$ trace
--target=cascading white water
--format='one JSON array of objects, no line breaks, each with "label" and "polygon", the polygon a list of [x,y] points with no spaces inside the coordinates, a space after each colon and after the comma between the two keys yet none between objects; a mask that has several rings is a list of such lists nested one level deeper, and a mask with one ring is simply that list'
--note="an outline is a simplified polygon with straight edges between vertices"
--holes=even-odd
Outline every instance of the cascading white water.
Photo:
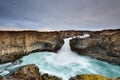
[{"label": "cascading white water", "polygon": [[[36,64],[40,69],[40,73],[47,73],[51,75],[55,75],[59,77],[63,78],[63,80],[68,80],[69,78],[74,76],[78,74],[88,74],[90,73],[95,74],[99,74],[109,77],[120,77],[120,67],[116,65],[114,65],[101,61],[94,59],[93,59],[89,57],[81,56],[74,53],[76,52],[72,52],[69,45],[69,39],[65,39],[65,43],[62,48],[57,52],[59,53],[48,52],[44,51],[46,52],[41,52],[33,53],[23,57],[23,58],[20,59],[24,61],[19,65],[18,64],[17,67],[23,65],[30,64]],[[5,64],[0,65],[0,69],[4,69],[13,70],[15,67],[16,69],[16,65],[13,65],[9,63]],[[2,76],[2,73],[1,74]]]},{"label": "cascading white water", "polygon": [[54,55],[52,55],[46,58],[48,59],[45,59],[49,62],[54,63],[58,65],[65,66],[63,65],[67,65],[75,61],[76,60],[77,60],[76,56],[77,58],[76,54],[71,51],[69,44],[69,39],[65,39],[65,41],[64,39],[65,43],[62,48],[58,51],[58,53]]}]

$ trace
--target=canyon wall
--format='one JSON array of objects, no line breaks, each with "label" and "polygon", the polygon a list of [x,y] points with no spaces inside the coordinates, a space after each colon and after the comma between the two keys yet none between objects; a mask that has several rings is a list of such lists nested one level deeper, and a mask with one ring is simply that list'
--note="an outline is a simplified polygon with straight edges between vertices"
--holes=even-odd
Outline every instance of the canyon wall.
[{"label": "canyon wall", "polygon": [[29,31],[0,31],[0,63],[9,62],[9,61],[13,61],[31,52],[42,51],[51,51],[55,52],[59,50],[62,46],[64,42],[64,40],[60,39],[60,36],[58,32],[45,32]]},{"label": "canyon wall", "polygon": [[84,32],[90,34],[90,37],[86,38],[75,38],[71,40],[70,41],[70,45],[72,50],[76,52],[80,55],[90,56],[90,57],[101,60],[106,61],[112,63],[114,63],[120,65],[120,31],[119,29],[117,30],[106,30],[102,31],[88,32]]},{"label": "canyon wall", "polygon": [[32,52],[41,51],[51,51],[56,52],[61,48],[64,43],[64,40],[62,39],[70,37],[79,36],[85,34],[90,34],[90,36],[91,37],[82,39],[80,38],[73,38],[70,42],[71,49],[81,55],[89,56],[97,59],[114,63],[119,64],[120,64],[120,29],[115,29],[117,30],[112,30],[94,31],[76,31],[72,30],[66,31],[62,31],[46,32],[28,31],[0,31],[0,63],[3,63],[16,60],[17,59]]}]

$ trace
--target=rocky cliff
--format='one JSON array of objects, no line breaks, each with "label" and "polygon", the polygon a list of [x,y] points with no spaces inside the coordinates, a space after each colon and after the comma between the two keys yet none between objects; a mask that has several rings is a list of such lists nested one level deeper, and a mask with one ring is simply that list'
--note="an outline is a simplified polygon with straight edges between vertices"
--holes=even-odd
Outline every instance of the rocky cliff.
[{"label": "rocky cliff", "polygon": [[91,57],[106,61],[111,62],[118,64],[120,64],[120,60],[119,62],[120,56],[120,29],[116,29],[118,30],[112,30],[94,31],[76,31],[72,30],[68,31],[62,31],[56,32],[58,31],[52,32],[46,32],[28,31],[0,31],[0,63],[9,62],[9,61],[13,61],[25,55],[35,51],[53,51],[55,52],[59,50],[62,46],[64,42],[63,39],[65,38],[82,35],[85,34],[90,34],[90,36],[91,37],[82,39],[78,38],[74,38],[74,39],[70,41],[71,48],[72,50],[77,52],[81,55],[84,55],[91,56]]},{"label": "rocky cliff", "polygon": [[0,63],[11,61],[13,61],[23,56],[24,55],[31,53],[29,52],[39,51],[43,51],[45,50],[50,51],[54,51],[54,52],[60,49],[62,46],[64,42],[64,40],[60,39],[60,34],[57,32],[45,32],[29,31],[0,31]]},{"label": "rocky cliff", "polygon": [[89,36],[91,37],[85,38],[75,38],[71,40],[70,39],[70,43],[71,49],[81,55],[89,56],[100,60],[106,61],[111,63],[115,63],[119,65],[120,65],[120,31],[119,29],[117,30],[106,30],[102,31],[90,32],[84,32],[91,35]]}]

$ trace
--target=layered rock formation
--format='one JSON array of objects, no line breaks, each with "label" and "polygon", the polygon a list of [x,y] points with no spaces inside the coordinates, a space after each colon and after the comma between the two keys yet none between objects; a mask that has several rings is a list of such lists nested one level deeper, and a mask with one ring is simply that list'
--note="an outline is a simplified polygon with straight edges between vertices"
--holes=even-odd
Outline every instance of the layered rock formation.
[{"label": "layered rock formation", "polygon": [[57,32],[45,32],[29,31],[0,31],[0,63],[9,62],[9,61],[13,61],[23,56],[24,55],[31,53],[29,52],[39,51],[43,51],[45,50],[50,51],[54,51],[54,52],[60,49],[62,46],[64,42],[65,41],[60,38],[60,34]]},{"label": "layered rock formation", "polygon": [[[102,60],[119,64],[120,63],[119,59],[120,55],[120,46],[119,48],[120,42],[120,31],[119,29],[117,30],[111,30],[95,31],[72,31],[74,30],[68,31],[50,32],[46,32],[28,31],[0,31],[0,63],[9,62],[9,61],[13,61],[25,55],[35,51],[42,51],[46,50],[49,51],[53,51],[55,52],[61,48],[64,42],[63,39],[66,38],[81,35],[86,33],[91,35],[90,38],[80,39],[76,38],[76,39],[71,40],[71,48],[72,50],[77,52],[82,55],[87,55],[92,57],[95,58]],[[79,48],[78,46],[79,44]]]},{"label": "layered rock formation", "polygon": [[120,65],[120,30],[106,30],[104,31],[91,32],[86,32],[91,35],[89,38],[82,38],[84,39],[79,38],[75,38],[71,40],[70,39],[70,43],[71,49],[81,55],[89,56],[100,60],[106,61],[111,63],[115,63],[119,65]]}]

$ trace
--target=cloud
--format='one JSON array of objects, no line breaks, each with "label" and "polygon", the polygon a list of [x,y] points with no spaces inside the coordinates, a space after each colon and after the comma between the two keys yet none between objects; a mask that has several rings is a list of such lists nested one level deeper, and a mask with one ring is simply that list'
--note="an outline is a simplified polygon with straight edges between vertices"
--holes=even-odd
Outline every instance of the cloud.
[{"label": "cloud", "polygon": [[0,31],[7,31],[5,30],[10,31],[14,31],[12,30],[16,31],[20,31],[22,29],[19,28],[7,26],[0,26]]},{"label": "cloud", "polygon": [[46,26],[51,29],[51,28],[55,30],[74,29],[91,29],[95,28],[97,29],[112,28],[120,28],[120,0],[58,0],[50,0],[52,1],[46,0],[0,0],[0,25],[3,26],[11,26],[11,24],[17,27],[24,29],[38,29],[46,27]]},{"label": "cloud", "polygon": [[42,32],[47,31],[49,32],[50,31],[54,31],[54,30],[48,27],[43,27],[45,28],[42,28],[38,31],[44,31]]}]

